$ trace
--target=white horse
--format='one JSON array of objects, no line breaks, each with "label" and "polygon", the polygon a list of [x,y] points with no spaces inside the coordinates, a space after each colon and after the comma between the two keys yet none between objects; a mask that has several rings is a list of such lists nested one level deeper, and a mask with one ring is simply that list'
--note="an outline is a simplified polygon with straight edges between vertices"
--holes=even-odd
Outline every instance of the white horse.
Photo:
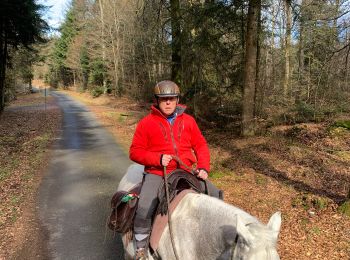
[{"label": "white horse", "polygon": [[[179,260],[197,260],[201,259],[209,260],[214,259],[267,260],[278,260],[279,256],[276,249],[276,245],[281,223],[281,216],[278,211],[271,217],[267,225],[261,224],[257,219],[246,212],[240,209],[215,198],[202,194],[188,193],[180,202],[174,211],[171,216],[171,221],[174,243]],[[136,184],[140,182],[142,178],[143,166],[134,164],[129,167],[129,168],[119,185],[118,190],[128,190]],[[171,260],[176,259],[171,240],[169,229],[170,228],[166,227],[161,237],[158,245],[157,252],[161,259]],[[133,243],[128,243],[126,249],[126,237],[123,235],[123,240],[126,259],[132,259],[135,251]],[[150,255],[148,259],[153,259]]]}]

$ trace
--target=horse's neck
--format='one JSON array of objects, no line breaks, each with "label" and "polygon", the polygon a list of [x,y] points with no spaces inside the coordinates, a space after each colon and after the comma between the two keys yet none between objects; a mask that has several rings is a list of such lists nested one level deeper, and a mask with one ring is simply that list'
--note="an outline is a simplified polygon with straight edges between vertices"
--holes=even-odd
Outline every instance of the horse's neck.
[{"label": "horse's neck", "polygon": [[201,212],[200,214],[207,217],[209,219],[218,219],[219,217],[221,223],[228,222],[232,223],[232,222],[238,215],[245,224],[252,223],[259,223],[259,221],[254,217],[241,209],[234,206],[226,203],[220,200],[206,195],[201,194],[199,195],[188,195],[188,199],[191,200],[191,204],[192,204],[196,211]]},{"label": "horse's neck", "polygon": [[[220,200],[203,194],[197,194],[189,193],[184,197],[175,210],[171,217],[172,224],[177,247],[186,249],[181,251],[181,259],[215,259],[224,257],[226,254],[230,255],[231,250],[238,233],[236,226],[237,222],[237,214],[246,223],[256,223],[257,219],[240,209],[227,204]],[[158,250],[163,259],[174,259],[172,250],[168,246],[172,243],[168,231],[162,236]],[[184,229],[190,231],[184,233]]]}]

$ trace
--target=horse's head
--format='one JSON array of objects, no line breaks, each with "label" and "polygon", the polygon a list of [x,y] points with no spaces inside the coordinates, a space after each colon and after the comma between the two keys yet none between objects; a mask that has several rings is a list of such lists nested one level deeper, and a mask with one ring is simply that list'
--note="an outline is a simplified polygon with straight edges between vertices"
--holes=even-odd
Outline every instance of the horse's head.
[{"label": "horse's head", "polygon": [[248,260],[276,260],[280,259],[276,249],[276,245],[278,236],[280,230],[281,222],[281,216],[280,212],[276,212],[270,219],[266,226],[259,223],[244,224],[237,215],[237,228],[238,238],[236,246],[234,250],[233,259]]}]

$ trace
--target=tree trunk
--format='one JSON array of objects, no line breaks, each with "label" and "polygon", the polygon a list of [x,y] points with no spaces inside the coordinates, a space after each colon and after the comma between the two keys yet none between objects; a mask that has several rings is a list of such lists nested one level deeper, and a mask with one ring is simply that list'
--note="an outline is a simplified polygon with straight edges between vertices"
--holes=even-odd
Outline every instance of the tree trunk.
[{"label": "tree trunk", "polygon": [[285,7],[286,23],[285,46],[285,70],[283,88],[283,95],[286,100],[288,93],[289,89],[290,77],[290,57],[291,29],[291,0],[285,0],[284,3]]},{"label": "tree trunk", "polygon": [[298,58],[299,62],[298,67],[298,81],[296,95],[295,97],[296,103],[301,101],[301,93],[302,87],[304,84],[304,36],[304,29],[305,23],[304,25],[303,1],[301,1],[301,14],[299,30],[299,35],[298,54]]},{"label": "tree trunk", "polygon": [[5,77],[6,69],[7,51],[7,47],[6,32],[5,34],[3,28],[3,24],[1,21],[0,26],[1,26],[0,29],[1,36],[4,35],[4,37],[0,37],[0,113],[4,110],[5,102]]},{"label": "tree trunk", "polygon": [[272,21],[271,40],[270,52],[271,58],[271,72],[270,85],[272,85],[273,93],[272,93],[274,100],[275,100],[277,96],[275,94],[276,84],[275,80],[276,76],[275,63],[275,49],[278,49],[274,47],[276,46],[275,42],[275,32],[274,34],[276,21],[275,18],[275,5],[273,5],[272,16]]},{"label": "tree trunk", "polygon": [[259,11],[261,8],[261,0],[250,0],[249,3],[248,16],[246,38],[246,50],[244,72],[244,79],[243,102],[242,127],[242,136],[251,136],[255,134],[254,108],[255,104],[254,105],[256,71],[257,47],[258,23]]},{"label": "tree trunk", "polygon": [[172,60],[171,79],[176,82],[181,84],[182,82],[182,74],[181,67],[182,63],[181,54],[181,37],[180,14],[180,4],[179,0],[170,0],[170,6],[171,24],[172,46],[171,44],[172,50]]},{"label": "tree trunk", "polygon": [[[115,43],[111,27],[110,30],[110,32],[111,44],[113,56],[113,61],[114,77],[115,81],[114,94],[116,96],[121,96],[121,92],[120,94],[118,87],[119,83],[119,79],[118,62],[117,54],[118,48],[118,44],[117,42],[117,46],[115,46]],[[118,43],[118,39],[116,40]]]},{"label": "tree trunk", "polygon": [[[101,40],[102,58],[103,65],[105,68],[106,62],[106,53],[105,34],[105,24],[103,4],[102,1],[104,0],[99,0],[100,13],[101,29]],[[107,89],[107,82],[106,75],[105,71],[103,74],[103,86],[104,92],[106,95]]]},{"label": "tree trunk", "polygon": [[261,51],[260,44],[260,37],[259,33],[261,30],[261,22],[260,24],[261,16],[261,9],[258,10],[257,30],[257,46],[256,65],[256,71],[255,88],[254,105],[254,116],[256,116],[260,115],[261,109],[260,100],[261,102],[262,97],[261,92],[262,94],[262,84],[259,82],[261,81],[260,74],[260,55]]}]

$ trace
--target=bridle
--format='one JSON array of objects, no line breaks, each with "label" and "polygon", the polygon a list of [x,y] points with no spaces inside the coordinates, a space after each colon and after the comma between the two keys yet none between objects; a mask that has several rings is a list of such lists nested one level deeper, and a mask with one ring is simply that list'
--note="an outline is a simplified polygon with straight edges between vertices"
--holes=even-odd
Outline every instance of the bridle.
[{"label": "bridle", "polygon": [[234,241],[234,242],[232,246],[231,260],[233,260],[234,255],[236,247],[238,243],[239,235],[237,231]]},{"label": "bridle", "polygon": [[163,167],[164,180],[165,190],[167,205],[168,224],[169,228],[169,232],[171,240],[173,251],[176,259],[179,260],[179,257],[176,249],[175,244],[172,227],[171,215],[170,210],[170,204],[169,189],[169,185],[167,179],[166,166]]}]

